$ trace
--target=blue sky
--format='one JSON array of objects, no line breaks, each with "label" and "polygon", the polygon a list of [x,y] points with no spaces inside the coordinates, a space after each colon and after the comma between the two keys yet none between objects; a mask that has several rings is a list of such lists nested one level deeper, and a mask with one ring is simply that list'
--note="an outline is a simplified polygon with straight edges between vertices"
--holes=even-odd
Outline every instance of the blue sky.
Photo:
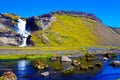
[{"label": "blue sky", "polygon": [[104,24],[109,26],[120,27],[120,0],[0,0],[0,13],[15,13],[23,17],[36,16],[41,14],[48,13],[52,11],[61,10],[72,10],[76,11],[89,12],[94,14],[103,21]]}]

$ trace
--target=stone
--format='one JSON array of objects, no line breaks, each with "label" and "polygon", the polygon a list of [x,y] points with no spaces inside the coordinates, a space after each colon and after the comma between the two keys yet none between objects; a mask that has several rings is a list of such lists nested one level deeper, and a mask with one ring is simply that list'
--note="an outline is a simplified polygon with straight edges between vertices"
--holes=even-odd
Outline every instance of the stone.
[{"label": "stone", "polygon": [[49,68],[49,67],[50,66],[46,65],[40,61],[38,61],[34,63],[34,67],[38,69],[39,70],[43,70]]},{"label": "stone", "polygon": [[95,56],[93,53],[89,53],[91,54],[87,53],[85,56],[86,60],[89,61],[93,61]]},{"label": "stone", "polygon": [[62,62],[72,62],[72,60],[67,56],[62,56],[61,59]]},{"label": "stone", "polygon": [[115,53],[107,53],[103,56],[105,57],[109,59],[109,58],[113,58],[117,56],[116,55]]},{"label": "stone", "polygon": [[45,77],[46,77],[50,75],[50,73],[48,72],[44,72],[40,74]]},{"label": "stone", "polygon": [[74,70],[74,67],[70,65],[68,66],[66,66],[62,72],[62,74],[68,75],[73,74]]},{"label": "stone", "polygon": [[94,65],[88,65],[88,68],[92,70],[94,69]]},{"label": "stone", "polygon": [[75,60],[73,60],[72,63],[73,66],[79,66],[81,63],[79,61]]},{"label": "stone", "polygon": [[13,72],[9,71],[8,72],[4,72],[0,78],[0,80],[17,80],[17,78],[15,74]]},{"label": "stone", "polygon": [[49,43],[50,43],[50,40],[43,34],[42,33],[41,39],[44,44]]},{"label": "stone", "polygon": [[94,66],[98,67],[102,67],[104,65],[100,62],[98,62],[94,64],[96,65]]},{"label": "stone", "polygon": [[88,70],[88,66],[86,65],[80,65],[80,70],[84,70],[84,71]]},{"label": "stone", "polygon": [[118,60],[111,62],[110,65],[114,67],[118,67],[116,66],[120,67],[120,61],[116,61]]},{"label": "stone", "polygon": [[108,60],[108,58],[107,57],[103,57],[103,60]]}]

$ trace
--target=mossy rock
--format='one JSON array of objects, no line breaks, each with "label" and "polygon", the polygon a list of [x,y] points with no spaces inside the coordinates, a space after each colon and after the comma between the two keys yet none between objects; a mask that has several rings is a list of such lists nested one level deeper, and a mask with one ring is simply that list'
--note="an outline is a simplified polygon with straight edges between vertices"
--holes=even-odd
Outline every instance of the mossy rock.
[{"label": "mossy rock", "polygon": [[87,65],[80,65],[80,70],[84,70],[87,71],[89,69]]},{"label": "mossy rock", "polygon": [[94,64],[96,65],[94,66],[98,67],[102,67],[104,65],[100,62],[98,62]]},{"label": "mossy rock", "polygon": [[103,56],[109,58],[115,58],[116,56],[116,54],[114,53],[107,53]]},{"label": "mossy rock", "polygon": [[95,59],[93,58],[86,58],[86,61],[93,61]]},{"label": "mossy rock", "polygon": [[70,75],[74,73],[74,67],[72,66],[67,69],[62,71],[61,73],[66,75]]},{"label": "mossy rock", "polygon": [[41,37],[42,42],[45,44],[50,43],[50,41],[47,36],[44,35],[46,34],[42,34]]},{"label": "mossy rock", "polygon": [[40,61],[38,61],[34,63],[34,67],[39,70],[43,70],[49,68],[49,67],[50,66],[46,65]]},{"label": "mossy rock", "polygon": [[59,67],[55,67],[54,69],[55,71],[59,71],[63,68]]},{"label": "mossy rock", "polygon": [[94,65],[88,65],[88,68],[92,70],[94,69]]},{"label": "mossy rock", "polygon": [[0,78],[0,80],[17,80],[17,78],[15,74],[13,72],[9,71],[8,72],[4,72]]},{"label": "mossy rock", "polygon": [[95,56],[94,54],[88,54],[88,53],[85,55],[86,61],[93,61]]},{"label": "mossy rock", "polygon": [[35,21],[35,25],[40,28],[41,24],[40,21]]},{"label": "mossy rock", "polygon": [[84,56],[87,58],[94,58],[96,56],[94,54],[90,54],[88,53]]}]

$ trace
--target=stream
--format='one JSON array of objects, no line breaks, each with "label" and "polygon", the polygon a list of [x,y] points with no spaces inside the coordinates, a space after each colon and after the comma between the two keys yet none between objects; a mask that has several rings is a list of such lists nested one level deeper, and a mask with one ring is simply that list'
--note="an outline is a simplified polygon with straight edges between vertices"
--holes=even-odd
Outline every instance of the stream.
[{"label": "stream", "polygon": [[[0,74],[1,76],[3,72],[8,71],[13,71],[17,76],[18,80],[116,80],[120,79],[120,67],[113,67],[109,65],[110,62],[116,60],[120,60],[120,56],[117,56],[116,58],[108,60],[107,61],[103,60],[101,55],[97,55],[93,62],[101,61],[103,63],[103,67],[101,68],[97,68],[93,70],[89,70],[84,72],[83,70],[83,72],[79,71],[75,71],[75,73],[71,75],[64,75],[59,72],[60,71],[55,71],[53,67],[60,66],[64,66],[68,65],[66,63],[62,63],[58,60],[59,61],[52,62],[48,59],[40,59],[40,61],[41,61],[48,64],[50,67],[51,68],[41,71],[39,71],[32,66],[34,65],[32,65],[34,61],[37,61],[35,60],[0,60]],[[51,72],[49,73],[51,74],[47,77],[41,76],[41,73],[47,71]],[[90,63],[92,62],[88,62],[88,64]],[[77,59],[78,61],[78,58]]]}]

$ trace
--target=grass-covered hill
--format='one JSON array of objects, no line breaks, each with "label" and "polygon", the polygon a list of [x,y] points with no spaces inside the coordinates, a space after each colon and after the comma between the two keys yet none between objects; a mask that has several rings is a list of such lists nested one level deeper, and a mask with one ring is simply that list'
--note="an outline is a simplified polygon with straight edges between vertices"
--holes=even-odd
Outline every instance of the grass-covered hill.
[{"label": "grass-covered hill", "polygon": [[78,16],[70,14],[62,14],[54,13],[55,19],[55,20],[48,29],[44,30],[39,30],[32,33],[32,39],[36,44],[36,46],[62,46],[69,47],[69,46],[73,47],[80,46],[119,46],[120,40],[120,35],[119,35],[114,31],[110,28],[105,26],[100,20],[91,18],[92,17],[84,16]]},{"label": "grass-covered hill", "polygon": [[[24,18],[27,22],[26,29],[31,31],[32,35],[31,39],[35,44],[36,47],[73,47],[90,46],[120,46],[120,36],[118,33],[118,28],[117,30],[113,28],[106,27],[99,18],[92,14],[83,12],[67,11],[56,11],[58,12],[53,12],[49,14],[45,14],[40,16],[35,16],[28,18]],[[3,33],[3,31],[7,31],[7,29],[12,31],[13,27],[14,29],[13,25],[16,24],[16,20],[20,17],[14,14],[0,14],[0,33],[2,29],[5,29],[1,32]],[[4,45],[5,41],[3,44],[2,42],[4,41],[1,36],[0,39],[0,44]],[[11,42],[10,40],[9,42]],[[13,42],[15,42],[14,40]]]}]

